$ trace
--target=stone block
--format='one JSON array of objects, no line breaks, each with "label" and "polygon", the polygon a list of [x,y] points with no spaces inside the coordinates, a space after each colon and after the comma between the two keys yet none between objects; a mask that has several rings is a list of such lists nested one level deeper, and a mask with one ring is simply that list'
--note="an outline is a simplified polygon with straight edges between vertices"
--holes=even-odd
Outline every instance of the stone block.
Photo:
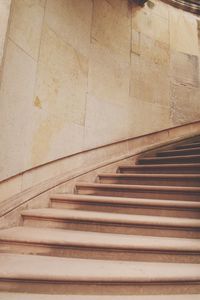
[{"label": "stone block", "polygon": [[130,51],[131,29],[131,17],[123,14],[119,9],[115,9],[114,3],[113,6],[109,1],[103,0],[95,0],[94,3],[93,21],[92,28],[92,38],[100,45],[108,49],[109,49],[110,53],[117,54],[121,56],[124,61],[130,62]]},{"label": "stone block", "polygon": [[89,54],[91,29],[92,15],[92,0],[86,0],[82,1],[76,0],[47,0],[45,15],[45,21],[52,30],[62,39],[87,58]]},{"label": "stone block", "polygon": [[16,174],[20,172],[26,168],[25,162],[28,155],[28,151],[30,151],[29,141],[30,129],[29,124],[32,117],[34,88],[36,72],[36,62],[28,55],[11,41],[8,41],[7,49],[5,58],[3,78],[0,93],[1,104],[0,117],[0,125],[3,130],[1,132],[1,142],[3,146],[0,149],[1,164],[0,169],[0,178],[3,179]]},{"label": "stone block", "polygon": [[200,119],[200,104],[199,100],[200,96],[200,92],[198,88],[190,87],[178,84],[171,84],[171,119],[173,123],[174,126],[195,121]]},{"label": "stone block", "polygon": [[132,137],[150,133],[170,127],[171,124],[170,119],[170,108],[156,104],[152,105],[152,104],[145,101],[141,101],[140,99],[132,98],[133,104],[131,112],[133,121],[134,121],[132,128]]},{"label": "stone block", "polygon": [[47,26],[45,26],[41,44],[40,56],[39,59],[37,79],[36,93],[35,97],[40,100],[40,103],[43,108],[43,117],[48,119],[50,123],[54,116],[57,116],[57,126],[59,127],[67,121],[73,122],[80,125],[84,124],[85,114],[85,104],[87,87],[88,65],[88,61],[83,55],[66,43]]},{"label": "stone block", "polygon": [[13,3],[11,20],[10,27],[9,37],[28,54],[36,60],[38,59],[39,48],[40,44],[42,28],[43,21],[44,15],[44,1],[38,0],[35,1],[31,0],[14,0]]},{"label": "stone block", "polygon": [[82,126],[72,123],[62,121],[58,126],[59,119],[58,121],[59,116],[55,117],[51,116],[49,120],[45,120],[40,123],[36,128],[34,134],[33,132],[32,139],[30,157],[32,166],[37,166],[41,164],[41,162],[44,163],[58,159],[66,156],[71,155],[80,151],[83,150],[83,145],[84,129]]},{"label": "stone block", "polygon": [[93,95],[96,98],[113,103],[113,104],[126,105],[128,98],[129,92],[129,88],[130,68],[129,64],[123,61],[119,55],[114,55],[114,53],[111,54],[109,50],[106,48],[99,46],[99,44],[93,42],[91,49],[90,63],[88,87],[89,93]]},{"label": "stone block", "polygon": [[170,10],[169,19],[170,42],[170,48],[173,50],[180,52],[186,53],[192,55],[199,55],[198,34],[198,32],[196,20],[192,15],[186,12],[182,12],[182,11],[171,8]]},{"label": "stone block", "polygon": [[162,65],[165,67],[167,67],[169,65],[170,61],[170,52],[169,45],[165,43],[159,41],[146,36],[147,35],[141,34],[140,41],[140,46],[141,58],[148,60],[157,65]]},{"label": "stone block", "polygon": [[155,14],[163,18],[168,19],[169,17],[169,5],[165,5],[167,4],[162,2],[163,1],[157,0],[148,0],[147,4],[146,5],[146,9],[151,10],[151,13],[154,14]]},{"label": "stone block", "polygon": [[163,68],[163,66],[154,63],[146,59],[142,58],[142,56],[138,57],[137,55],[132,54],[131,76],[130,89],[130,96],[153,104],[158,104],[164,106],[169,106],[169,92],[170,82],[168,72],[168,67]]},{"label": "stone block", "polygon": [[157,14],[153,14],[151,10],[152,9],[134,9],[133,7],[132,14],[132,27],[135,31],[140,32],[146,35],[151,38],[167,44],[169,43],[169,34],[168,23],[168,19],[166,19]]},{"label": "stone block", "polygon": [[103,145],[117,141],[128,137],[128,127],[129,117],[131,117],[129,111],[129,107],[122,106],[118,104],[115,104],[104,101],[100,98],[98,99],[88,94],[87,107],[87,114],[85,128],[85,148],[97,147]]},{"label": "stone block", "polygon": [[[66,43],[47,26],[45,26],[42,41],[38,69],[37,83],[36,88],[35,97],[41,106],[36,105],[35,110],[35,118],[39,119],[34,129],[32,139],[32,166],[67,155],[82,149],[82,137],[83,131],[82,127],[85,121],[85,110],[87,86],[88,66],[88,61],[83,55]],[[73,132],[74,138],[72,136]]]},{"label": "stone block", "polygon": [[172,80],[173,82],[191,86],[198,87],[199,85],[199,60],[198,56],[192,55],[186,53],[176,52],[172,52],[171,55],[171,63],[170,61],[171,69],[171,74]]}]

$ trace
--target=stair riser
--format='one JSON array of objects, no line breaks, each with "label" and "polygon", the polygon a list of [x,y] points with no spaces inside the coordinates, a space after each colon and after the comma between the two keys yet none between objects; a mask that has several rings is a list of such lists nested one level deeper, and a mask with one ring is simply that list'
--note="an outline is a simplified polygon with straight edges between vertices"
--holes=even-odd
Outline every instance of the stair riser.
[{"label": "stair riser", "polygon": [[184,168],[180,166],[181,167],[173,168],[167,167],[159,168],[155,166],[156,167],[145,167],[141,169],[139,167],[138,169],[133,167],[131,167],[127,169],[119,168],[118,173],[127,174],[133,174],[142,173],[147,174],[145,173],[158,174],[196,174],[200,174],[200,168],[190,167],[184,167]]},{"label": "stair riser", "polygon": [[131,179],[133,178],[128,179],[118,178],[111,178],[113,177],[107,178],[108,177],[105,178],[101,177],[100,180],[101,183],[112,184],[130,184],[141,185],[139,184],[146,185],[152,185],[171,186],[175,186],[196,187],[200,187],[200,179],[188,179],[190,178],[182,179],[175,179],[177,178],[172,179],[154,178],[156,179],[147,178]]},{"label": "stair riser", "polygon": [[174,251],[154,250],[146,250],[140,249],[136,250],[111,248],[107,249],[103,248],[102,249],[91,247],[66,246],[61,246],[41,245],[39,246],[35,245],[31,245],[24,243],[20,244],[12,243],[2,243],[0,246],[0,253],[6,252],[7,253],[29,254],[61,257],[91,259],[115,260],[126,261],[134,261],[157,262],[184,263],[200,263],[200,253],[189,253],[182,251],[172,252]]},{"label": "stair riser", "polygon": [[178,163],[182,164],[191,163],[200,163],[200,156],[198,157],[190,157],[188,156],[187,158],[183,157],[184,158],[180,157],[176,156],[177,157],[173,157],[167,158],[169,157],[161,158],[150,159],[146,158],[144,159],[142,158],[137,161],[137,164],[143,165],[146,164],[174,164]]},{"label": "stair riser", "polygon": [[134,198],[155,199],[176,200],[181,200],[200,201],[200,194],[198,193],[193,193],[178,191],[172,191],[162,190],[158,191],[154,190],[136,190],[126,189],[104,188],[85,188],[78,187],[77,189],[77,193],[83,195],[93,195],[106,196],[127,197],[131,198],[136,197]]},{"label": "stair riser", "polygon": [[83,201],[80,203],[73,203],[61,202],[54,200],[51,203],[52,208],[63,209],[74,209],[88,211],[95,211],[117,213],[121,213],[139,215],[161,216],[173,217],[188,218],[200,218],[200,209],[188,210],[190,209],[175,209],[173,208],[169,209],[165,207],[155,207],[127,206],[123,206],[111,205],[105,204],[107,205],[99,204],[97,203],[96,205],[92,204],[83,203]]},{"label": "stair riser", "polygon": [[57,228],[64,229],[84,231],[101,232],[109,233],[137,235],[169,237],[173,237],[200,238],[200,228],[195,230],[186,228],[180,229],[163,226],[152,227],[151,225],[141,225],[143,226],[135,225],[130,225],[130,226],[122,224],[114,224],[102,222],[95,222],[87,221],[89,222],[84,222],[69,220],[51,220],[43,218],[44,219],[32,219],[26,217],[24,220],[24,226],[35,227]]},{"label": "stair riser", "polygon": [[80,282],[66,281],[62,282],[56,281],[26,281],[21,279],[17,280],[8,281],[0,279],[0,292],[18,292],[29,293],[60,294],[69,294],[71,295],[76,294],[99,295],[97,294],[106,295],[143,295],[150,294],[148,295],[169,294],[196,294],[200,292],[200,282],[189,282],[185,281],[181,282],[164,282],[166,283],[158,282],[149,283],[135,282],[93,282]]},{"label": "stair riser", "polygon": [[200,148],[194,148],[196,149],[190,148],[192,149],[181,149],[177,151],[172,151],[174,150],[168,151],[158,152],[156,155],[156,156],[161,157],[171,156],[186,155],[200,155]]}]

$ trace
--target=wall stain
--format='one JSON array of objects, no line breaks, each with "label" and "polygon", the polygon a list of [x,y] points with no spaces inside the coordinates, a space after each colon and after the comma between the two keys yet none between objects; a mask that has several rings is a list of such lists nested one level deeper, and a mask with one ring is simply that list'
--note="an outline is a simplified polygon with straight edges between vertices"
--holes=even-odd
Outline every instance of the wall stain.
[{"label": "wall stain", "polygon": [[34,106],[40,109],[42,109],[42,103],[38,96],[37,95],[34,101]]}]

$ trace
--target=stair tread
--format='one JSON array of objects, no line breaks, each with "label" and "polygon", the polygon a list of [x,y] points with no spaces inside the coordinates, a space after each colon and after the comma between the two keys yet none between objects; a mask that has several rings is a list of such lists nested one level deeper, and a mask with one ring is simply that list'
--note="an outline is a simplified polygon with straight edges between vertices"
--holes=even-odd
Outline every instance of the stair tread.
[{"label": "stair tread", "polygon": [[152,283],[157,282],[161,283],[168,282],[182,282],[186,281],[193,282],[200,281],[200,269],[198,264],[165,263],[156,263],[117,261],[91,260],[92,259],[77,259],[54,257],[14,254],[9,254],[5,253],[0,255],[0,278],[10,280],[24,280],[58,282],[104,282],[143,282]]},{"label": "stair tread", "polygon": [[163,150],[156,153],[163,153],[161,154],[173,152],[177,153],[181,153],[185,151],[185,152],[194,151],[198,151],[199,150],[200,152],[200,147],[193,147],[195,148],[183,149],[175,149]]},{"label": "stair tread", "polygon": [[199,144],[200,143],[199,136],[199,135],[194,138],[196,139],[191,138],[193,139],[185,140],[186,141],[182,143],[185,144]]},{"label": "stair tread", "polygon": [[175,146],[178,147],[187,147],[190,146],[188,147],[192,146],[196,146],[194,145],[200,146],[200,142],[198,141],[196,142],[190,142],[184,143],[180,145]]},{"label": "stair tread", "polygon": [[139,169],[156,167],[157,168],[183,168],[187,167],[200,168],[200,164],[198,163],[192,163],[176,164],[172,163],[170,164],[156,164],[140,165],[122,165],[118,167],[121,168],[134,168]]},{"label": "stair tread", "polygon": [[196,201],[184,201],[178,200],[180,201],[172,200],[153,199],[133,198],[120,197],[104,196],[86,195],[76,194],[53,194],[55,195],[51,195],[51,199],[58,201],[64,201],[66,200],[87,202],[94,203],[94,202],[99,203],[108,203],[112,205],[124,205],[155,206],[181,208],[200,208],[200,202]]},{"label": "stair tread", "polygon": [[139,158],[139,161],[144,160],[159,160],[157,159],[161,160],[170,159],[168,160],[173,159],[175,159],[182,158],[187,160],[189,158],[200,158],[200,155],[195,155],[191,154],[193,155],[184,155],[174,156],[158,157],[143,157]]},{"label": "stair tread", "polygon": [[133,296],[127,296],[123,295],[123,296],[110,295],[108,296],[100,295],[94,296],[96,295],[52,295],[36,294],[16,293],[0,293],[0,300],[198,300],[200,299],[200,295],[196,294],[196,295],[189,294],[191,295],[162,295],[140,296],[131,295]]},{"label": "stair tread", "polygon": [[183,218],[165,217],[155,216],[139,215],[135,215],[115,213],[104,212],[88,211],[60,209],[47,208],[45,209],[32,209],[22,212],[22,216],[30,217],[43,218],[49,218],[66,219],[80,221],[102,222],[126,224],[137,224],[159,226],[170,226],[179,227],[196,228],[200,228],[200,220],[196,219]]},{"label": "stair tread", "polygon": [[174,191],[181,191],[196,192],[200,192],[200,187],[193,187],[175,186],[162,186],[150,185],[146,185],[124,184],[113,184],[97,183],[83,182],[79,182],[77,183],[76,184],[76,188],[84,187],[93,188],[104,188],[123,189],[132,189],[132,190],[136,189],[151,190]]},{"label": "stair tread", "polygon": [[143,236],[139,236],[120,234],[89,232],[69,230],[57,229],[26,227],[13,227],[13,228],[1,230],[0,233],[0,242],[6,242],[33,243],[43,245],[73,246],[86,247],[102,248],[123,249],[132,249],[166,251],[177,251],[196,252],[200,252],[200,240],[196,239],[172,238],[161,237]]},{"label": "stair tread", "polygon": [[131,174],[109,173],[101,173],[103,174],[98,174],[99,177],[108,177],[125,178],[176,178],[185,178],[200,179],[200,174],[160,174],[144,173],[146,174],[139,173],[135,174]]}]

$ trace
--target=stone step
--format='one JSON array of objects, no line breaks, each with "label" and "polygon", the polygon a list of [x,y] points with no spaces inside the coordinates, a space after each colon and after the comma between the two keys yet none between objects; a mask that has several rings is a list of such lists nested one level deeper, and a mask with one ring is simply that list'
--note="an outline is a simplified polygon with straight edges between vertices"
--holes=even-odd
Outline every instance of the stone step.
[{"label": "stone step", "polygon": [[145,165],[125,165],[119,166],[118,171],[118,173],[130,173],[134,174],[141,173],[163,174],[200,174],[200,164],[196,164],[195,163],[191,164],[155,164],[149,165],[151,164]]},{"label": "stone step", "polygon": [[172,186],[138,185],[113,184],[93,183],[89,183],[81,182],[76,184],[75,188],[76,194],[89,195],[115,196],[118,197],[132,197],[137,198],[135,197],[144,198],[174,200],[179,200],[200,201],[200,187],[182,187]]},{"label": "stone step", "polygon": [[180,163],[178,164],[185,163],[200,163],[200,155],[182,155],[178,156],[174,156],[158,157],[143,157],[138,159],[137,164],[167,164]]},{"label": "stone step", "polygon": [[58,295],[38,294],[16,293],[2,293],[4,292],[0,293],[0,300],[199,300],[200,298],[200,294],[196,294],[175,295],[153,295],[149,296],[133,295],[129,296],[123,295],[124,296],[113,295],[115,296],[109,295],[77,295]]},{"label": "stone step", "polygon": [[98,232],[117,233],[137,235],[154,236],[182,237],[189,238],[200,238],[200,220],[196,219],[184,218],[162,217],[154,216],[138,215],[122,214],[88,211],[46,208],[47,209],[32,209],[22,212],[23,222],[24,226],[33,227],[44,227],[65,229]]},{"label": "stone step", "polygon": [[194,239],[173,238],[144,236],[128,235],[105,233],[91,232],[77,231],[49,228],[13,227],[15,228],[5,229],[0,231],[0,252],[27,254],[36,254],[60,257],[72,257],[96,259],[122,260],[133,261],[168,262],[200,263],[200,240]]},{"label": "stone step", "polygon": [[191,142],[193,143],[187,142],[189,143],[184,143],[180,145],[175,146],[175,149],[184,149],[195,148],[195,147],[199,148],[200,146],[200,142],[198,141],[196,142]]},{"label": "stone step", "polygon": [[167,156],[172,156],[189,155],[200,155],[200,147],[195,147],[197,148],[182,149],[172,150],[160,151],[156,153],[156,155],[161,157],[164,156],[164,157]]},{"label": "stone step", "polygon": [[92,211],[99,211],[120,213],[133,214],[145,215],[164,216],[179,217],[194,218],[200,218],[200,202],[168,200],[149,199],[135,198],[116,197],[84,195],[70,194],[53,194],[50,199],[51,207],[55,208],[66,209],[72,209]]},{"label": "stone step", "polygon": [[4,292],[46,293],[53,294],[108,294],[122,294],[180,294],[188,293],[194,294],[200,292],[200,269],[198,264],[164,263],[135,262],[82,259],[64,258],[42,256],[13,254],[2,254],[0,257],[0,291]]},{"label": "stone step", "polygon": [[98,175],[99,181],[102,183],[119,184],[133,184],[140,185],[138,184],[147,185],[159,185],[180,186],[195,186],[200,187],[200,174],[153,174],[149,173],[149,174],[145,173],[145,174],[140,173],[136,174],[129,174],[109,173],[103,173],[105,174],[100,174]]}]

